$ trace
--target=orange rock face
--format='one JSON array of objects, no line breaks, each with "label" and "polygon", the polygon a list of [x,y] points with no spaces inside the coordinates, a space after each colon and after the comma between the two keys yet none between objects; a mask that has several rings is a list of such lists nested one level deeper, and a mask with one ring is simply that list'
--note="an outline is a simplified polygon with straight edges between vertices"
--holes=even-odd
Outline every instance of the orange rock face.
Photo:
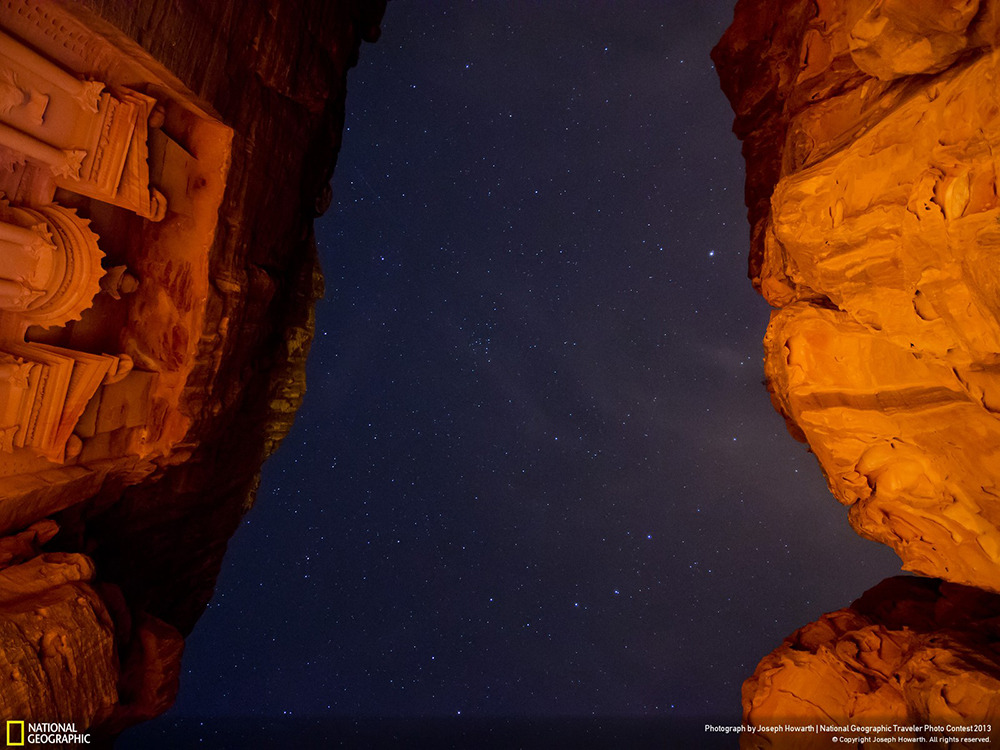
[{"label": "orange rock face", "polygon": [[[742,685],[745,720],[760,728],[787,724],[858,726],[973,726],[987,717],[1000,715],[1000,596],[969,587],[926,579],[899,577],[885,580],[848,607],[826,615],[789,636],[781,646],[762,660],[751,678]],[[830,731],[795,736],[767,731],[741,737],[742,748],[790,747],[794,748],[830,748]],[[903,736],[931,737],[948,733],[928,729],[917,732],[883,732],[884,737]],[[886,744],[899,748],[913,743]],[[1000,740],[1000,726],[992,737]]]},{"label": "orange rock face", "polygon": [[[765,369],[771,397],[794,436],[808,443],[858,534],[893,547],[907,570],[951,582],[891,578],[851,605],[797,631],[762,662],[742,690],[745,721],[758,727],[782,724],[969,724],[1000,721],[1000,633],[997,629],[1000,583],[1000,168],[995,154],[1000,153],[1000,3],[995,0],[739,0],[733,24],[713,53],[725,91],[733,105],[747,163],[747,202],[752,230],[750,278],[774,309],[765,338]],[[758,732],[742,736],[743,747],[830,747],[830,736]]]},{"label": "orange rock face", "polygon": [[[763,731],[741,736],[741,747],[746,750],[771,747],[830,748],[836,732],[820,731],[819,726],[920,726],[920,731],[889,731],[877,733],[883,740],[893,737],[930,738],[955,735],[944,728],[953,725],[973,727],[987,717],[1000,716],[1000,596],[963,586],[910,577],[898,577],[885,580],[847,608],[826,615],[789,636],[779,648],[763,659],[743,688],[745,722],[758,727],[783,726],[788,723],[818,728],[816,732],[799,734]],[[974,736],[1000,740],[1000,726],[993,733],[977,731]],[[913,746],[912,741],[877,745],[892,747]]]},{"label": "orange rock face", "polygon": [[774,2],[744,0],[738,4],[735,22],[714,53],[725,89],[737,112],[736,131],[744,138],[753,239],[751,277],[775,310],[765,340],[767,378],[774,402],[794,434],[811,445],[838,500],[850,508],[850,522],[861,535],[893,546],[907,570],[1000,591],[1000,205],[995,153],[1000,145],[1000,103],[996,95],[1000,58],[996,51],[1000,3],[963,0]]}]

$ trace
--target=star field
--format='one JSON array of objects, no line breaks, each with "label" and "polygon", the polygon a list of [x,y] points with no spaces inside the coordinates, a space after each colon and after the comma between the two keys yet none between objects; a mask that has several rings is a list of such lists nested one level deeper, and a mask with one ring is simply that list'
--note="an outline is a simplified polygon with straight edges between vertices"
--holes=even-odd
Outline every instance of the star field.
[{"label": "star field", "polygon": [[822,613],[845,605],[900,566],[892,552],[856,537],[811,456],[788,435],[763,386],[762,339],[769,311],[745,277],[748,241],[740,150],[708,53],[732,18],[731,0],[603,3],[455,2],[390,2],[379,43],[365,46],[349,81],[347,128],[334,182],[334,204],[315,227],[328,288],[319,308],[306,401],[291,435],[265,468],[258,502],[233,540],[213,603],[189,641],[180,699],[168,718],[283,717],[708,717],[739,724],[741,682],[782,638]]}]

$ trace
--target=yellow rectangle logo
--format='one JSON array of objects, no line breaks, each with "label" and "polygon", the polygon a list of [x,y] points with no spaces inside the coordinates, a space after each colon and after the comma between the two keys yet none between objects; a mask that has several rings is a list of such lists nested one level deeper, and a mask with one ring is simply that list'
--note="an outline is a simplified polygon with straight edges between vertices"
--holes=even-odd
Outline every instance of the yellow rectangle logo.
[{"label": "yellow rectangle logo", "polygon": [[18,721],[8,720],[6,723],[6,743],[8,747],[25,746],[25,722],[22,720]]}]

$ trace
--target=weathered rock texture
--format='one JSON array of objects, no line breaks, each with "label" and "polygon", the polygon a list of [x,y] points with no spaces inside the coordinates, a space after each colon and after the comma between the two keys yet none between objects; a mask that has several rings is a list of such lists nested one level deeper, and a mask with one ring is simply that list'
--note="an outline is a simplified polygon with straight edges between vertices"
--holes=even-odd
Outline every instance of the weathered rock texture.
[{"label": "weathered rock texture", "polygon": [[[975,588],[912,577],[896,577],[883,581],[852,604],[796,631],[775,651],[763,659],[743,687],[745,721],[759,727],[798,726],[958,726],[974,727],[986,717],[1000,717],[1000,597]],[[834,733],[820,731],[802,734],[765,731],[741,736],[741,748],[830,748]],[[956,732],[927,730],[916,732],[881,732],[876,735],[883,740],[893,737],[926,737],[955,736]],[[977,731],[963,735],[1000,740],[1000,727],[994,724],[995,732]],[[910,747],[913,741],[871,746]]]},{"label": "weathered rock texture", "polygon": [[724,88],[737,113],[735,129],[744,141],[752,238],[750,277],[775,309],[765,340],[767,379],[774,403],[796,436],[810,443],[838,500],[850,508],[850,522],[861,535],[891,545],[911,571],[1000,591],[1000,268],[1000,203],[997,193],[1000,111],[999,3],[973,0],[740,0],[734,21],[714,53]]},{"label": "weathered rock texture", "polygon": [[[751,226],[750,278],[774,309],[765,339],[767,385],[792,434],[811,445],[835,497],[849,508],[850,523],[863,536],[892,546],[906,569],[953,583],[891,578],[851,606],[800,630],[761,663],[743,691],[744,718],[757,726],[789,721],[847,724],[1000,722],[1000,636],[998,632],[1000,569],[1000,169],[1000,1],[985,0],[739,0],[733,24],[713,53],[725,92],[732,102],[747,164],[746,196]],[[830,737],[745,735],[744,746],[829,747]]]},{"label": "weathered rock texture", "polygon": [[[76,431],[84,451],[59,465],[27,462],[5,480],[0,512],[0,716],[32,721],[71,721],[107,736],[169,708],[176,692],[183,641],[210,598],[228,539],[253,500],[260,464],[287,432],[304,391],[304,361],[312,336],[312,307],[322,288],[312,231],[312,219],[323,210],[343,126],[346,73],[355,62],[362,39],[375,40],[385,0],[292,0],[248,2],[185,0],[46,0],[42,10],[91,30],[108,50],[92,62],[105,81],[130,76],[129,55],[142,60],[147,82],[168,84],[233,131],[230,137],[209,139],[181,109],[165,113],[193,153],[231,145],[226,171],[193,179],[187,191],[220,189],[221,206],[211,245],[190,248],[144,224],[144,241],[173,242],[181,260],[152,259],[135,250],[142,284],[113,335],[102,339],[100,326],[88,326],[87,315],[68,336],[129,354],[151,390],[133,389],[121,401],[121,420],[103,441]],[[140,394],[160,388],[163,396],[156,450],[120,438],[137,435],[131,420]],[[0,26],[10,29],[23,21],[22,0],[0,1]],[[199,215],[196,197],[187,224],[163,222],[178,232],[216,218]],[[117,241],[127,246],[134,229],[121,227]],[[101,238],[114,244],[114,230]]]}]

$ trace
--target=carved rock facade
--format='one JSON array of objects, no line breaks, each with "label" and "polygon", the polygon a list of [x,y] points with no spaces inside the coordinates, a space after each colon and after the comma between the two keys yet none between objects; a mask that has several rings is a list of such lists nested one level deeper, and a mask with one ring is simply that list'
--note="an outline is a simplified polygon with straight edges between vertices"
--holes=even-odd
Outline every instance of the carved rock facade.
[{"label": "carved rock facade", "polygon": [[260,463],[287,430],[304,390],[303,364],[311,337],[312,305],[321,288],[311,230],[317,200],[330,178],[343,120],[344,80],[363,38],[375,39],[385,2],[300,0],[250,7],[237,3],[88,0],[0,0],[0,672],[0,714],[32,721],[71,721],[107,736],[169,708],[176,691],[183,639],[208,601],[227,541],[252,500]]}]

